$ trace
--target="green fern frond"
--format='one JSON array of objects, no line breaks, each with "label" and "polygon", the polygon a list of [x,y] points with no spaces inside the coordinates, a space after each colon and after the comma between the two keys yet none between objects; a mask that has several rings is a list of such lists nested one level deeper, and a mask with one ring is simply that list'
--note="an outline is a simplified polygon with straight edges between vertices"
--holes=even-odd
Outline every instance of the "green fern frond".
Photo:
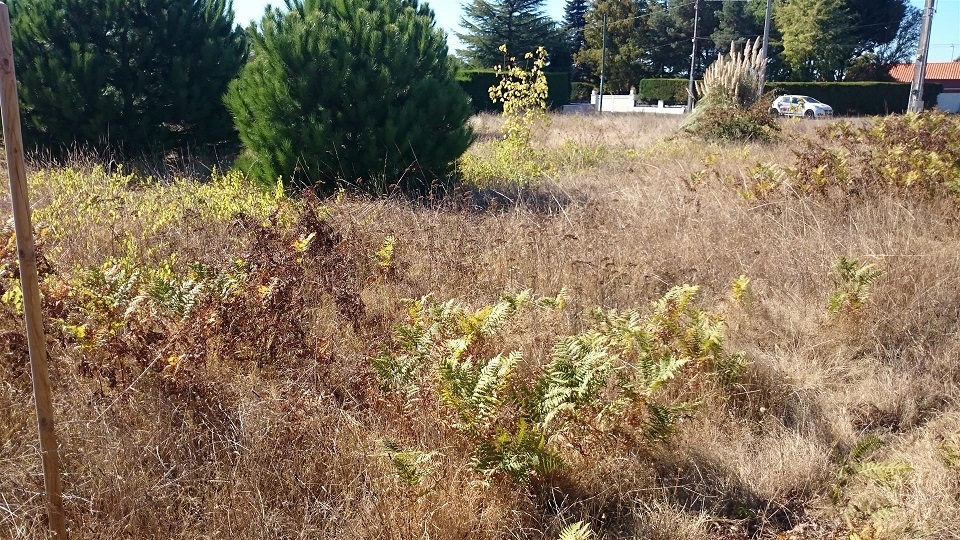
[{"label": "green fern frond", "polygon": [[384,440],[381,445],[385,451],[385,455],[391,462],[399,478],[405,485],[412,486],[419,484],[422,480],[424,473],[420,470],[421,466],[430,461],[434,454],[415,451],[402,451],[396,441]]},{"label": "green fern frond", "polygon": [[720,354],[715,357],[713,367],[719,381],[723,386],[728,387],[735,385],[741,380],[748,366],[745,354],[739,353],[736,354]]},{"label": "green fern frond", "polygon": [[557,295],[554,297],[545,296],[538,299],[536,303],[539,308],[547,310],[562,310],[565,306],[570,293],[568,291],[565,287],[560,289]]},{"label": "green fern frond", "polygon": [[870,290],[875,281],[883,274],[883,270],[871,263],[863,264],[858,259],[839,256],[836,260],[832,271],[835,290],[829,301],[828,308],[830,312],[836,314],[845,309],[853,311],[860,309],[870,296]]},{"label": "green fern frond", "polygon": [[643,395],[650,396],[662,388],[664,384],[677,376],[684,366],[691,362],[691,358],[687,357],[665,356],[660,358],[659,361],[654,361],[652,356],[648,355],[642,355],[643,361],[638,366],[638,371],[640,374],[641,387],[638,389]]},{"label": "green fern frond", "polygon": [[521,359],[520,353],[515,351],[505,356],[499,355],[489,360],[478,368],[470,358],[463,359],[450,355],[441,360],[437,367],[440,384],[440,396],[442,401],[457,413],[460,419],[461,428],[470,429],[487,424],[499,411],[505,397],[505,391],[513,368]]},{"label": "green fern frond", "polygon": [[541,397],[539,408],[543,426],[549,425],[555,417],[562,412],[571,410],[578,405],[595,400],[606,383],[611,372],[616,356],[611,354],[607,347],[608,339],[598,332],[593,331],[580,335],[561,339],[555,344],[551,361],[546,368],[540,383]]},{"label": "green fern frond", "polygon": [[862,463],[856,467],[856,474],[881,486],[892,487],[903,481],[914,469],[909,463],[898,461],[879,461],[877,462],[868,462]]},{"label": "green fern frond", "polygon": [[861,439],[854,445],[849,454],[847,462],[853,464],[857,464],[861,462],[874,451],[883,446],[883,440],[878,436],[872,434]]},{"label": "green fern frond", "polygon": [[476,449],[472,463],[475,469],[488,475],[503,473],[519,483],[527,483],[533,474],[548,475],[564,467],[561,458],[546,448],[546,439],[544,433],[521,419],[512,433],[501,428],[495,437],[481,442]]},{"label": "green fern frond", "polygon": [[582,521],[579,521],[564,528],[558,537],[558,540],[589,540],[595,536],[589,525]]},{"label": "green fern frond", "polygon": [[648,439],[654,441],[663,441],[669,438],[675,434],[678,428],[677,424],[684,414],[693,408],[696,404],[686,403],[674,406],[666,406],[655,403],[647,403],[647,417],[645,421],[645,434]]}]

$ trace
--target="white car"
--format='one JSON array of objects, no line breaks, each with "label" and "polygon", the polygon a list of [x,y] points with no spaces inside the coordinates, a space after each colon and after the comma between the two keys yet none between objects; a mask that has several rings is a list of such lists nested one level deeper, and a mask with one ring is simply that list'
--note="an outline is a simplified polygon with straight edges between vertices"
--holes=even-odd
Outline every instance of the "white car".
[{"label": "white car", "polygon": [[793,95],[785,95],[778,98],[772,103],[770,111],[771,115],[803,117],[809,119],[822,118],[831,118],[833,115],[833,108],[809,96]]}]

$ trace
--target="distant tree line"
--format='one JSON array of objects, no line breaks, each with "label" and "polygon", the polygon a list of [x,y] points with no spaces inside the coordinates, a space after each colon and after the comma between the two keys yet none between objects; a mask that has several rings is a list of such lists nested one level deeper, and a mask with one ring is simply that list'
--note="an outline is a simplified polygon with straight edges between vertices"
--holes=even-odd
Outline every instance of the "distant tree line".
[{"label": "distant tree line", "polygon": [[[459,53],[471,67],[489,67],[503,61],[502,55],[492,54],[498,43],[506,43],[512,55],[519,57],[538,44],[545,44],[551,56],[551,70],[569,69],[577,80],[598,82],[601,59],[601,25],[604,15],[608,20],[607,77],[612,91],[625,91],[644,78],[689,76],[695,0],[566,0],[564,21],[553,21],[545,15],[545,0],[472,0],[460,21],[464,31],[459,36],[466,47]],[[887,80],[890,65],[910,60],[915,53],[919,35],[921,12],[904,0],[775,0],[771,28],[770,75],[774,80],[841,81]],[[767,0],[700,0],[698,53],[695,66],[698,76],[718,53],[729,51],[731,43],[762,37]]]}]

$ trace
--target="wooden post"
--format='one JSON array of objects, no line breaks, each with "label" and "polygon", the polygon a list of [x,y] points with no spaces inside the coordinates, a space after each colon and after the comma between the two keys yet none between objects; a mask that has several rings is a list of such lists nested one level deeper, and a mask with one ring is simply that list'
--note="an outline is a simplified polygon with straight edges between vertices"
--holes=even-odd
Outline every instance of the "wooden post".
[{"label": "wooden post", "polygon": [[35,250],[27,188],[27,181],[22,144],[18,98],[8,5],[0,2],[0,111],[2,115],[3,137],[10,182],[10,193],[15,227],[25,319],[38,424],[49,526],[59,540],[67,540],[60,484],[58,448],[55,432],[52,402],[45,347]]}]

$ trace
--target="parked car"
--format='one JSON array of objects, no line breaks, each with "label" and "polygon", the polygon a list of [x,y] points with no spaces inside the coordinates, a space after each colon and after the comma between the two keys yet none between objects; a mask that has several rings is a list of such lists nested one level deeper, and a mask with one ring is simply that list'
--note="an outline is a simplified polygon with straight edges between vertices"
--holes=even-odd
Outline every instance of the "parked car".
[{"label": "parked car", "polygon": [[778,98],[772,103],[770,111],[771,115],[803,117],[809,119],[822,118],[831,118],[833,115],[833,108],[809,96],[793,95],[785,95]]}]

